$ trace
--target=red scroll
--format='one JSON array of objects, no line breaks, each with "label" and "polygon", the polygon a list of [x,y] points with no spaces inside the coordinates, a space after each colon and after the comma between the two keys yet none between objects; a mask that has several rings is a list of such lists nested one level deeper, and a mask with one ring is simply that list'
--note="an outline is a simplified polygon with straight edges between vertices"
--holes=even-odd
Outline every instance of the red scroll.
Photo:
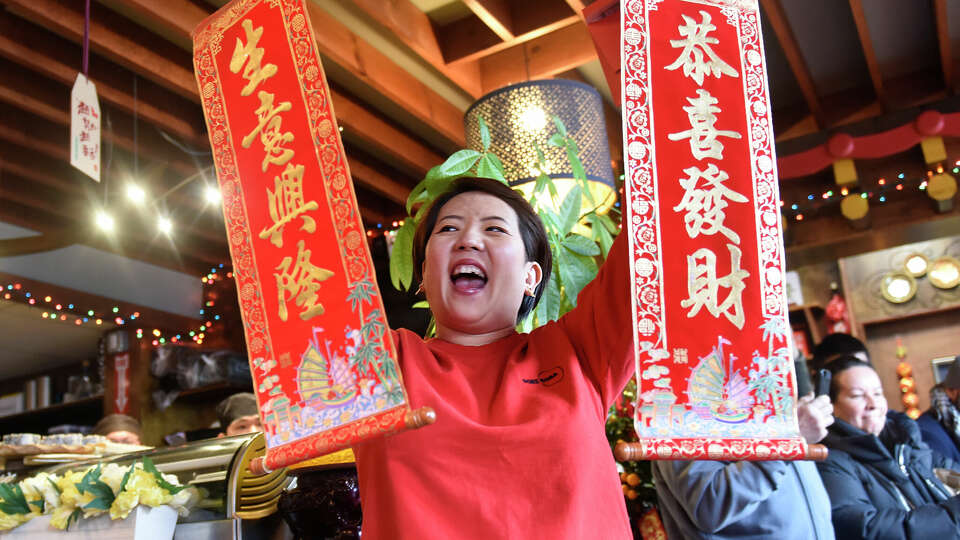
[{"label": "red scroll", "polygon": [[639,400],[635,421],[641,459],[793,459],[805,457],[807,449],[797,427],[795,379],[787,338],[788,326],[775,157],[757,0],[633,0],[621,3],[622,35],[622,79],[628,230],[634,268],[633,302]]},{"label": "red scroll", "polygon": [[266,467],[272,469],[341,449],[368,437],[402,429],[409,410],[385,316],[325,78],[303,0],[235,0],[204,21],[193,33],[195,68],[223,200],[223,208],[255,388],[267,440]]}]

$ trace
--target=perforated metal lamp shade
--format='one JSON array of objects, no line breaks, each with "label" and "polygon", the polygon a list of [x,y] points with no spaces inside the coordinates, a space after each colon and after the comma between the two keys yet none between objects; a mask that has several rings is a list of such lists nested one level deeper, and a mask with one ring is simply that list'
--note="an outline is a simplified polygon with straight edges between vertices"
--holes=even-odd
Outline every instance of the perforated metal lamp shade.
[{"label": "perforated metal lamp shade", "polygon": [[[563,149],[550,146],[547,141],[556,131],[552,118],[556,116],[560,118],[577,144],[594,201],[604,213],[614,203],[616,196],[601,97],[592,87],[576,81],[555,79],[524,82],[499,89],[482,97],[467,110],[464,118],[467,146],[477,150],[483,148],[479,127],[479,117],[483,118],[489,128],[491,137],[491,150],[503,161],[507,181],[529,196],[538,175],[536,147],[542,148],[546,158],[546,171],[558,188],[561,201],[574,182],[571,167]],[[591,205],[585,198],[584,209]]]}]

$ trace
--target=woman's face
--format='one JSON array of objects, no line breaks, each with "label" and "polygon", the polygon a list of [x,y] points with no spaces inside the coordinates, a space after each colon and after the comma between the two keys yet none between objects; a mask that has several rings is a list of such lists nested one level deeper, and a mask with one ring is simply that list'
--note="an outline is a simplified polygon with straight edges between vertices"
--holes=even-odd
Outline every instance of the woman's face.
[{"label": "woman's face", "polygon": [[539,264],[527,260],[516,213],[510,206],[495,196],[480,192],[469,192],[455,196],[441,208],[427,244],[423,272],[423,287],[436,320],[438,337],[449,340],[455,334],[478,336],[513,329],[523,296],[534,291],[542,276]]},{"label": "woman's face", "polygon": [[879,435],[885,425],[887,409],[887,404],[879,378],[875,370],[869,367],[861,366],[856,366],[843,371],[836,376],[837,396],[834,406],[834,415],[852,425],[862,430],[875,435]]}]

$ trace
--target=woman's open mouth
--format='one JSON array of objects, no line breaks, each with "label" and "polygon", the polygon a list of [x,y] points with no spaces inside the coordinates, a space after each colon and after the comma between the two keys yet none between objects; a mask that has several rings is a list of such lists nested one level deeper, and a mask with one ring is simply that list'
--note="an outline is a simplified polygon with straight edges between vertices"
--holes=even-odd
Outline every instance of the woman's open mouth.
[{"label": "woman's open mouth", "polygon": [[455,289],[459,292],[468,293],[473,293],[483,288],[487,282],[487,277],[483,269],[476,265],[472,264],[458,264],[453,268],[450,277]]}]

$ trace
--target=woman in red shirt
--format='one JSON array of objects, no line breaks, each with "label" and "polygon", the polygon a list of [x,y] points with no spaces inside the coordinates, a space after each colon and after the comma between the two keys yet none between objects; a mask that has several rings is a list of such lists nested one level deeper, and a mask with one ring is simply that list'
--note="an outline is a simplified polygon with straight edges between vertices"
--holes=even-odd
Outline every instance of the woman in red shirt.
[{"label": "woman in red shirt", "polygon": [[542,222],[521,195],[500,182],[463,177],[436,199],[414,235],[414,265],[436,321],[436,338],[425,340],[405,329],[393,332],[410,407],[432,406],[438,419],[432,426],[356,445],[365,539],[433,538],[604,539],[630,538],[630,529],[615,464],[605,434],[606,412],[634,371],[626,239],[618,238],[597,278],[580,293],[575,310],[527,334],[516,333],[516,324],[532,311],[544,290],[551,271],[551,256]]}]

